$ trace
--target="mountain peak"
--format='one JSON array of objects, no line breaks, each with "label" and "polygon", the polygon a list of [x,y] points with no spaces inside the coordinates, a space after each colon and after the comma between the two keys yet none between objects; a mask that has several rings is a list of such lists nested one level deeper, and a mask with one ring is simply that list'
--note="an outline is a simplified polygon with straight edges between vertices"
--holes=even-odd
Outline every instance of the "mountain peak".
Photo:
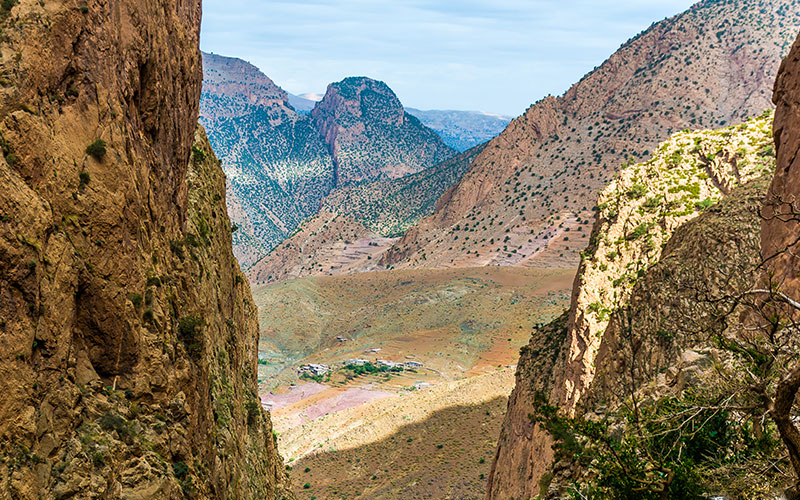
[{"label": "mountain peak", "polygon": [[311,114],[315,124],[331,151],[336,167],[337,186],[355,184],[380,178],[396,178],[420,171],[453,156],[455,151],[443,143],[439,136],[406,112],[398,97],[384,82],[361,76],[348,78],[329,85],[324,97],[315,107]]},{"label": "mountain peak", "polygon": [[250,112],[252,106],[279,110],[285,113],[292,114],[294,110],[290,108],[288,94],[255,66],[241,59],[206,53],[202,53],[203,66],[203,95],[226,95],[224,102],[206,99],[202,100],[200,113],[202,117],[227,118]]}]

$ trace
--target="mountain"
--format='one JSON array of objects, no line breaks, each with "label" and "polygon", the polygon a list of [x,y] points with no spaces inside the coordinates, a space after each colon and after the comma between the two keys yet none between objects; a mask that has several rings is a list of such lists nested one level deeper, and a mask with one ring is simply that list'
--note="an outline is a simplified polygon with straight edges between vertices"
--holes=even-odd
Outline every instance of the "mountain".
[{"label": "mountain", "polygon": [[504,116],[474,111],[436,110],[420,110],[406,107],[406,111],[416,117],[425,125],[437,132],[448,146],[462,152],[492,139],[504,130],[512,118]]},{"label": "mountain", "polygon": [[407,113],[397,97],[385,83],[364,77],[350,77],[329,86],[325,95],[312,111],[311,116],[332,155],[335,166],[335,185],[339,187],[382,179],[393,179],[418,172],[452,157],[455,152],[443,143],[434,132],[421,124],[419,120]]},{"label": "mountain", "polygon": [[307,114],[311,112],[318,101],[321,100],[321,95],[318,99],[316,95],[311,94],[295,95],[288,92],[288,99],[289,103],[297,112]]},{"label": "mountain", "polygon": [[18,55],[2,60],[3,87],[0,93],[0,133],[2,137],[0,208],[0,447],[0,497],[30,500],[45,498],[132,498],[175,499],[292,498],[284,465],[276,450],[269,414],[263,411],[257,393],[257,311],[247,284],[231,251],[231,226],[225,208],[225,177],[197,121],[202,75],[199,46],[201,1],[161,0],[154,2],[119,0],[112,5],[90,2],[83,6],[70,2],[7,2],[0,9],[4,51]]},{"label": "mountain", "polygon": [[[554,457],[551,438],[527,416],[534,413],[539,393],[568,416],[577,409],[592,389],[604,383],[616,384],[616,393],[624,392],[619,379],[623,369],[610,359],[613,352],[622,353],[625,346],[609,347],[612,337],[619,341],[621,314],[629,312],[636,336],[657,344],[642,347],[642,363],[648,363],[649,378],[671,366],[684,350],[709,348],[707,338],[712,311],[706,309],[731,288],[741,290],[744,282],[755,275],[760,208],[775,161],[771,130],[772,114],[721,130],[677,133],[660,147],[649,161],[624,167],[618,177],[599,195],[597,219],[576,277],[569,314],[535,332],[520,358],[516,388],[512,394],[488,488],[487,498],[530,497],[543,492],[537,478],[549,473]],[[710,288],[699,290],[699,282]]]},{"label": "mountain", "polygon": [[252,65],[241,60],[204,53],[204,78],[201,99],[200,120],[221,160],[228,179],[229,214],[238,228],[234,235],[234,253],[244,267],[249,267],[296,230],[302,221],[318,212],[325,197],[335,190],[372,182],[392,179],[419,172],[453,156],[456,152],[445,145],[437,135],[404,110],[399,100],[386,84],[363,77],[347,79],[330,85],[324,97],[315,104],[311,113],[299,113],[298,108],[304,111],[310,104],[288,94]]},{"label": "mountain", "polygon": [[234,233],[234,253],[244,267],[249,266],[293,231],[300,222],[317,211],[321,201],[333,188],[335,169],[330,153],[310,118],[295,111],[290,104],[288,95],[255,67],[238,59],[203,53],[204,76],[200,110],[200,120],[221,160],[228,180],[229,211],[231,218],[239,229]]},{"label": "mountain", "polygon": [[334,191],[322,201],[322,209],[314,216],[303,222],[296,231],[271,252],[248,269],[247,275],[251,283],[259,285],[287,279],[313,275],[345,274],[352,271],[374,270],[382,253],[406,230],[423,217],[432,214],[437,199],[460,178],[483,147],[479,146],[418,173],[395,179],[388,179],[343,187]]},{"label": "mountain", "polygon": [[740,122],[770,107],[769,93],[779,64],[800,24],[800,6],[788,0],[704,0],[680,15],[661,21],[623,45],[614,55],[559,97],[547,97],[530,108],[487,145],[458,183],[438,200],[435,213],[414,226],[381,259],[381,266],[393,268],[471,266],[477,265],[576,266],[588,232],[576,232],[594,217],[595,194],[612,179],[620,163],[645,159],[673,132]]}]

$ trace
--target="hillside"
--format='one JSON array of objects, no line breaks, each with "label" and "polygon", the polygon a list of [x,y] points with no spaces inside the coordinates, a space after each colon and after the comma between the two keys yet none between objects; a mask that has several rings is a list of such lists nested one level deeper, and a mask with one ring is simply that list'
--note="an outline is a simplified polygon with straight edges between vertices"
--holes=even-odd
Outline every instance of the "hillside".
[{"label": "hillside", "polygon": [[[445,145],[437,135],[405,111],[396,95],[384,83],[364,78],[350,78],[330,85],[325,96],[308,111],[310,101],[288,94],[252,65],[238,59],[204,53],[204,77],[200,116],[213,146],[220,156],[228,179],[229,213],[238,229],[234,234],[234,252],[244,268],[250,267],[296,230],[305,219],[318,213],[325,197],[340,188],[347,189],[374,182],[382,184],[368,189],[370,193],[380,192],[389,181],[423,171],[454,156],[456,152]],[[439,169],[427,192],[422,183],[412,181],[386,186],[388,190],[414,192],[415,199],[397,197],[386,218],[397,228],[405,228],[429,212],[431,203],[456,180],[452,173],[464,171],[448,164]],[[420,211],[412,203],[421,197],[421,204],[426,210]],[[343,213],[359,218],[358,208]],[[372,227],[374,221],[362,220]]]},{"label": "hillside", "polygon": [[[572,271],[477,267],[469,269],[376,272],[342,276],[306,278],[255,288],[262,333],[259,372],[263,400],[275,420],[279,446],[292,468],[298,497],[394,498],[402,491],[414,497],[464,495],[468,498],[481,498],[496,443],[506,397],[513,385],[513,363],[532,330],[550,320],[568,304]],[[397,372],[355,374],[342,367],[347,360],[360,358],[375,363],[377,359],[421,363],[421,367]],[[335,368],[333,374],[316,381],[300,378],[296,368],[307,363],[321,363]]]},{"label": "hillside", "polygon": [[234,253],[243,267],[249,266],[287,236],[306,218],[318,210],[322,199],[333,189],[335,170],[331,155],[310,118],[295,111],[289,103],[288,95],[255,67],[238,59],[203,53],[204,78],[199,119],[208,132],[209,140],[221,159],[228,181],[229,213],[238,230],[234,234]]},{"label": "hillside", "polygon": [[436,133],[424,126],[414,117],[406,112],[398,98],[385,83],[364,77],[350,77],[329,85],[325,95],[312,111],[311,115],[317,129],[323,137],[333,157],[336,169],[335,180],[337,187],[383,179],[393,179],[418,172],[452,157],[456,152],[444,144]]},{"label": "hillside", "polygon": [[[648,162],[623,166],[618,177],[601,192],[590,245],[583,253],[568,316],[535,333],[520,360],[516,387],[511,397],[486,498],[543,495],[549,483],[554,494],[560,494],[575,480],[592,482],[579,465],[555,471],[551,465],[563,457],[542,423],[539,427],[528,417],[548,402],[566,417],[593,418],[591,412],[602,412],[615,426],[626,408],[620,397],[653,398],[684,393],[689,375],[678,376],[685,370],[697,370],[696,359],[707,359],[716,343],[708,338],[720,327],[715,317],[728,307],[725,294],[739,293],[755,281],[758,252],[759,211],[775,160],[771,131],[772,115],[768,113],[741,125],[718,130],[678,133],[660,146]],[[542,344],[552,346],[554,355],[545,366],[535,355]],[[703,480],[710,487],[717,485],[711,474]],[[666,372],[668,380],[656,379],[656,374]]]},{"label": "hillside", "polygon": [[704,0],[683,13],[655,24],[623,45],[614,55],[559,97],[547,97],[530,108],[487,145],[455,187],[444,194],[437,203],[435,213],[408,231],[381,260],[381,265],[398,268],[488,265],[507,262],[535,267],[577,265],[585,239],[548,252],[551,242],[561,242],[564,235],[549,237],[568,228],[573,232],[593,217],[594,195],[612,179],[620,163],[645,160],[670,134],[684,129],[712,128],[744,121],[771,106],[769,98],[777,69],[800,24],[800,5],[790,0]]},{"label": "hillside", "polygon": [[504,116],[474,111],[436,110],[422,110],[411,108],[406,108],[407,112],[418,118],[422,123],[436,132],[449,147],[462,152],[493,139],[504,130],[512,118]]},{"label": "hillside", "polygon": [[250,290],[231,251],[231,225],[225,209],[225,177],[197,120],[202,77],[199,44],[201,5],[199,1],[117,1],[112,4],[26,1],[4,3],[0,12],[3,33],[1,62],[0,129],[3,156],[0,160],[0,361],[0,499],[130,498],[178,499],[292,498],[282,461],[277,453],[269,416],[259,408],[256,381],[258,327]]},{"label": "hillside", "polygon": [[[534,325],[546,322],[568,301],[572,273],[559,270],[496,268],[467,269],[361,273],[356,275],[305,278],[254,288],[254,297],[260,310],[261,354],[268,362],[260,366],[260,377],[270,383],[269,389],[296,380],[295,366],[306,363],[333,364],[351,358],[363,357],[366,349],[379,348],[383,359],[404,359],[408,354],[424,362],[447,378],[456,378],[477,367],[484,368],[513,363],[518,349],[524,342]],[[337,340],[337,336],[348,338],[344,343]]]},{"label": "hillside", "polygon": [[248,269],[247,275],[251,282],[257,285],[312,275],[331,275],[376,269],[379,257],[395,240],[399,235],[423,217],[432,213],[437,198],[457,181],[484,146],[481,145],[418,173],[395,179],[379,180],[369,183],[347,186],[334,191],[322,201],[322,208],[318,214],[302,223],[294,233],[271,252]]},{"label": "hillside", "polygon": [[503,368],[490,373],[445,383],[421,391],[407,391],[371,402],[359,407],[343,410],[301,426],[286,426],[282,409],[274,413],[278,428],[285,428],[287,432],[279,433],[279,447],[293,449],[302,446],[312,451],[291,463],[294,490],[298,498],[307,500],[311,498],[394,499],[399,497],[416,499],[443,498],[482,499],[508,394],[513,386],[513,369]]}]

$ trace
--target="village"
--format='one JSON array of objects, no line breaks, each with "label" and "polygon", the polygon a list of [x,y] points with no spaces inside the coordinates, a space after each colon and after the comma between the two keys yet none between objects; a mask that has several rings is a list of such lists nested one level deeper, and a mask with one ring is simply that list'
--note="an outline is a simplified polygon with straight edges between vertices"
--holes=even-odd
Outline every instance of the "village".
[{"label": "village", "polygon": [[[366,359],[355,358],[343,361],[339,365],[340,369],[350,370],[360,373],[386,372],[415,371],[424,367],[423,363],[417,361],[411,360],[403,362],[395,362],[378,358],[374,362]],[[310,378],[319,378],[328,376],[332,371],[331,367],[326,364],[308,363],[298,367],[297,372],[301,379],[304,375]]]}]

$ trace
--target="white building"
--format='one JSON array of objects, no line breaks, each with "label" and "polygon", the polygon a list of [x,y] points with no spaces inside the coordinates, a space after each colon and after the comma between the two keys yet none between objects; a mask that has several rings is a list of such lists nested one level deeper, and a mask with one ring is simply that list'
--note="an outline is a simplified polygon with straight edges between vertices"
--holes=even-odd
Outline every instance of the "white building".
[{"label": "white building", "polygon": [[304,373],[310,374],[314,376],[323,376],[329,373],[330,369],[328,365],[322,364],[308,364],[299,366],[298,373],[302,375]]}]

